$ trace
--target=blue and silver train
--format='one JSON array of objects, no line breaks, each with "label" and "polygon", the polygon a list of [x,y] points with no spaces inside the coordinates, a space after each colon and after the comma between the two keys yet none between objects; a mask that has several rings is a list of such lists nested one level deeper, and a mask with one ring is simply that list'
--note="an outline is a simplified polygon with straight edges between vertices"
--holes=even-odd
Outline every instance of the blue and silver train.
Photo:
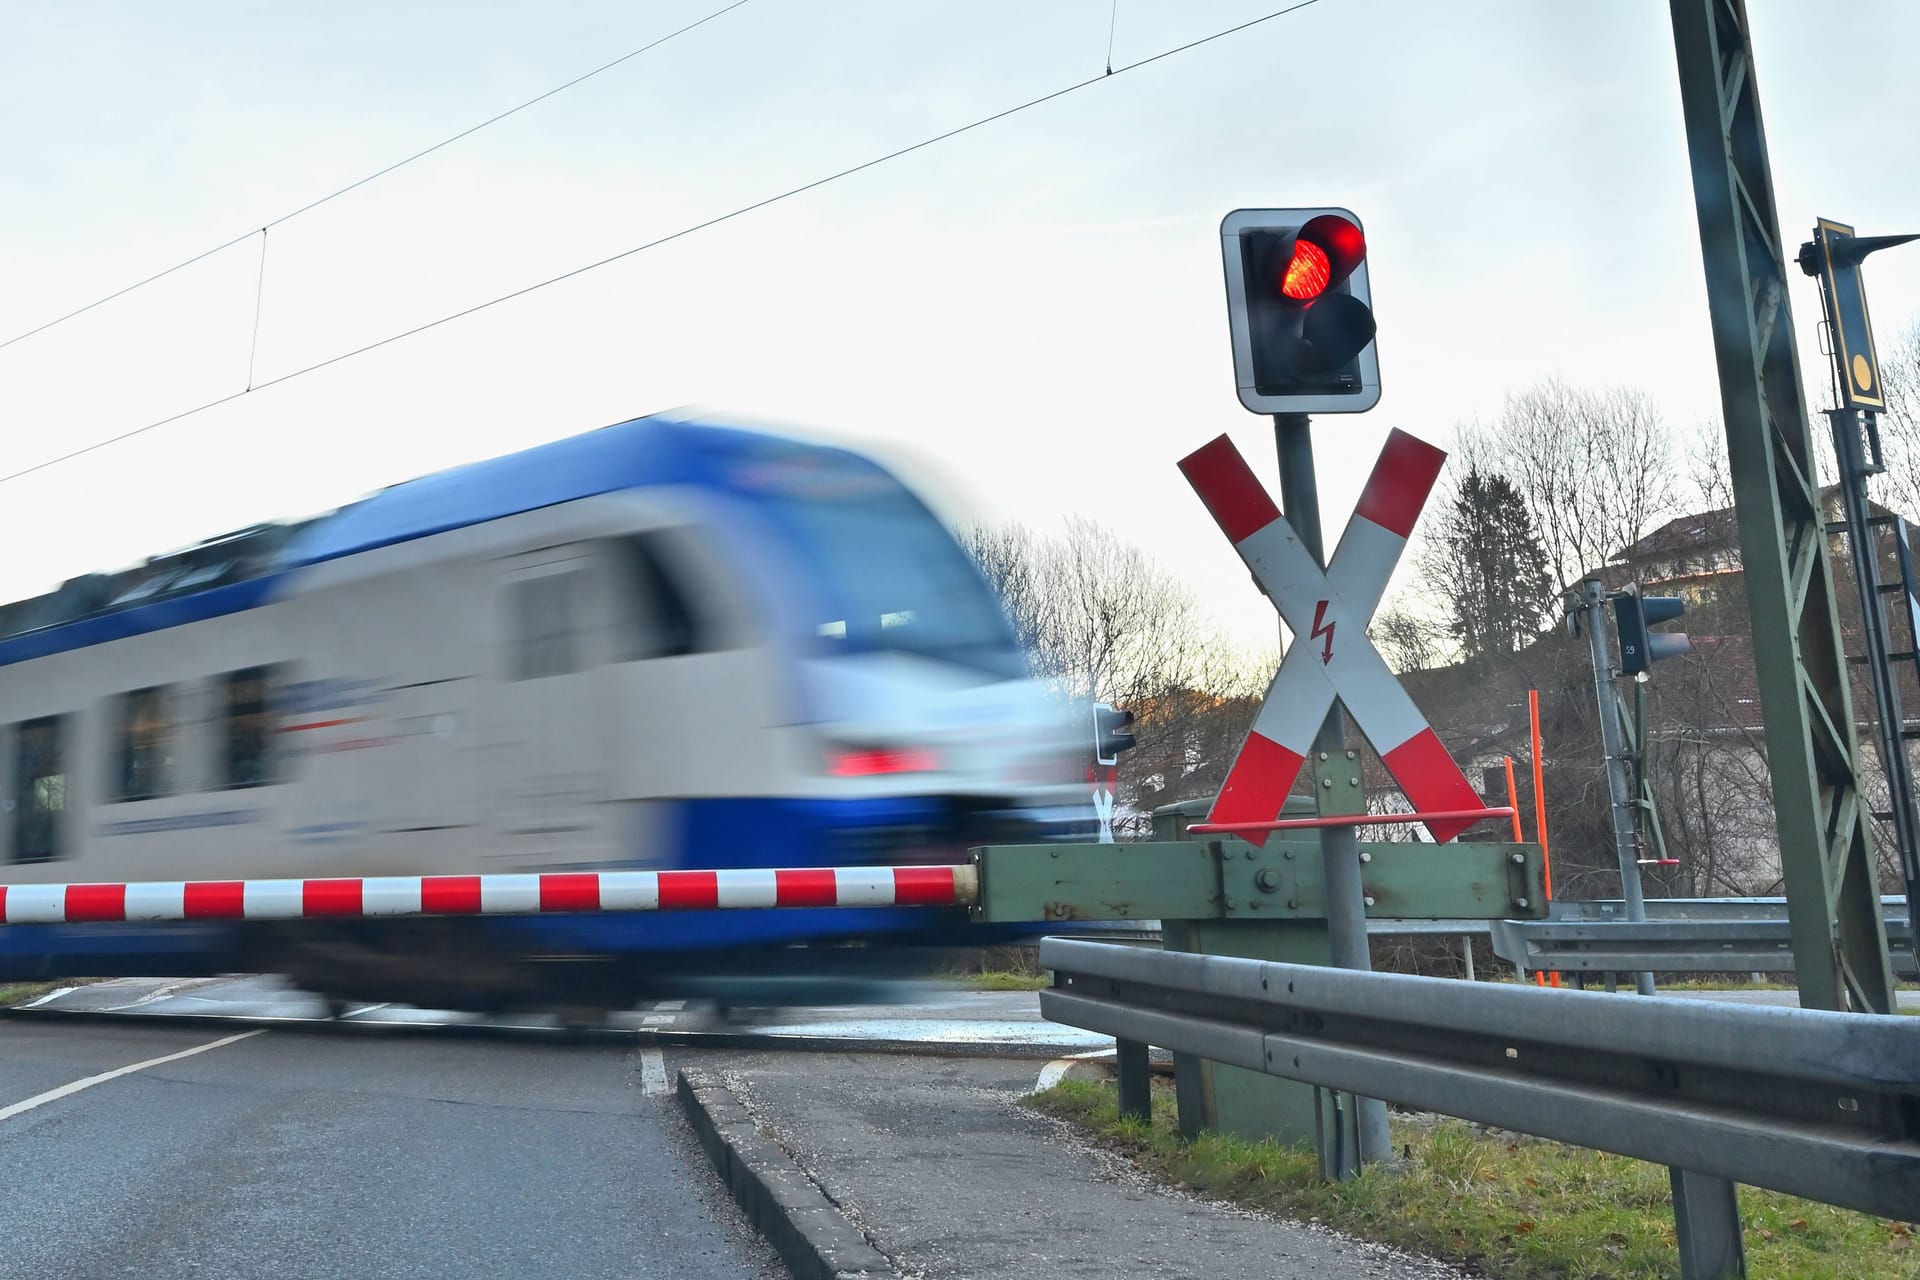
[{"label": "blue and silver train", "polygon": [[[0,607],[0,862],[7,883],[957,862],[973,844],[1087,834],[1084,734],[1029,672],[996,598],[948,529],[887,470],[854,452],[657,415],[405,483],[315,520],[248,528],[119,573],[81,577],[42,597]],[[466,1008],[550,1002],[613,1006],[692,974],[785,971],[849,943],[979,941],[958,915],[912,910],[771,910],[659,915],[175,925],[19,925],[0,928],[0,977],[277,971],[336,1000],[371,998]]]}]

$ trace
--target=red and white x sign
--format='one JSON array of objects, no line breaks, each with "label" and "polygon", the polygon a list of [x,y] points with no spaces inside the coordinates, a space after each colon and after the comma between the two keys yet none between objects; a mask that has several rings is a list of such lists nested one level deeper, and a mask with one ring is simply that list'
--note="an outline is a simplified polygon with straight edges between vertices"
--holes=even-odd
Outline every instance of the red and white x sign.
[{"label": "red and white x sign", "polygon": [[[1365,631],[1445,459],[1445,453],[1397,429],[1391,433],[1328,568],[1322,572],[1230,440],[1223,435],[1180,461],[1181,469],[1295,635],[1252,728],[1208,815],[1211,823],[1264,822],[1277,818],[1334,698],[1342,701],[1418,813],[1479,809],[1483,803],[1376,649]],[[1452,818],[1426,822],[1435,841],[1448,841],[1478,819]]]}]

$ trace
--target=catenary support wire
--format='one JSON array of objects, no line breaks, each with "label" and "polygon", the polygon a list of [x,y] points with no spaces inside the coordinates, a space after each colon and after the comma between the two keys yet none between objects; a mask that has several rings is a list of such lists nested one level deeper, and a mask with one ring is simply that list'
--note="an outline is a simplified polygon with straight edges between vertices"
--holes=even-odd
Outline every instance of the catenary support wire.
[{"label": "catenary support wire", "polygon": [[[1110,78],[1106,75],[1093,76],[901,148],[632,247],[612,255],[280,375],[110,437],[0,476],[2,485],[217,408],[251,393],[271,388],[667,244],[838,181],[1052,101]],[[1316,4],[1318,0],[1300,2],[1119,67],[1111,73],[1116,76],[1170,58]]]},{"label": "catenary support wire", "polygon": [[[261,231],[296,218],[488,127],[597,76],[744,5],[750,0],[735,0],[731,4],[507,110],[501,112],[432,145],[269,221]],[[0,350],[57,326],[242,243],[261,233],[249,230],[55,318],[0,342]]]}]

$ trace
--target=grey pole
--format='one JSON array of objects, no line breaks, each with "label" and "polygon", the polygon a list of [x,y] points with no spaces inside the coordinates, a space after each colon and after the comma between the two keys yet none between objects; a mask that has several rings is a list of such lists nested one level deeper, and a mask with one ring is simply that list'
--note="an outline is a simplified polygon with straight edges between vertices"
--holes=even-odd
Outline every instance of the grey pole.
[{"label": "grey pole", "polygon": [[[1620,721],[1621,712],[1613,685],[1606,621],[1606,589],[1599,580],[1589,579],[1582,583],[1581,604],[1590,645],[1609,787],[1613,830],[1627,920],[1645,922],[1646,915],[1638,861],[1638,826],[1626,759],[1626,747]],[[1655,995],[1655,985],[1650,971],[1636,974],[1637,992],[1642,995]]]},{"label": "grey pole", "polygon": [[[1330,948],[1335,967],[1367,971],[1371,969],[1357,828],[1350,826],[1322,828],[1320,835]],[[1282,503],[1287,520],[1316,565],[1325,568],[1325,562],[1309,416],[1305,414],[1275,414],[1274,418]],[[1386,1105],[1382,1100],[1356,1098],[1359,1154],[1361,1163],[1387,1159],[1392,1151]],[[1343,755],[1347,749],[1347,719],[1343,705],[1336,699],[1315,740],[1314,751]]]}]

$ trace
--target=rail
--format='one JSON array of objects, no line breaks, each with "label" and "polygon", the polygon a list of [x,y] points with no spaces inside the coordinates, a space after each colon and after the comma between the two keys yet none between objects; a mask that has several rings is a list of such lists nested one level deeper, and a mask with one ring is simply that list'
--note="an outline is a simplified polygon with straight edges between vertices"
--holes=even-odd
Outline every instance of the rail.
[{"label": "rail", "polygon": [[1683,1277],[1710,1280],[1745,1274],[1735,1184],[1746,1183],[1900,1221],[1920,1214],[1920,1021],[1690,1000],[1624,1000],[1595,993],[1475,984],[1050,938],[1042,942],[1040,964],[1054,973],[1054,986],[1040,994],[1042,1013],[1054,1021],[1113,1036],[1119,1041],[1123,1109],[1141,1115],[1147,1104],[1146,1046],[1666,1165],[1670,1168]]}]

